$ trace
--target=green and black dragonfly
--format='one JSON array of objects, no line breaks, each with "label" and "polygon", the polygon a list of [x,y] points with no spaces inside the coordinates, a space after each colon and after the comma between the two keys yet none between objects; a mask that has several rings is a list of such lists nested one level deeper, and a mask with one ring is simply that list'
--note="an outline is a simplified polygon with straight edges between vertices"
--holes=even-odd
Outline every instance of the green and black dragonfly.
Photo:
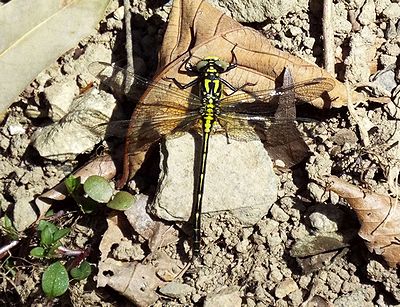
[{"label": "green and black dragonfly", "polygon": [[[214,56],[203,58],[195,65],[186,62],[185,69],[196,78],[186,84],[180,84],[176,79],[162,79],[154,81],[150,81],[138,75],[129,74],[133,81],[133,86],[147,87],[132,116],[126,138],[124,171],[122,184],[130,177],[129,170],[130,156],[136,152],[146,150],[149,145],[162,138],[168,136],[179,135],[183,132],[194,132],[202,135],[201,156],[196,191],[194,199],[194,224],[193,257],[198,256],[200,252],[201,230],[201,216],[209,139],[212,133],[224,133],[228,139],[247,140],[273,138],[276,131],[291,133],[294,129],[298,132],[294,123],[296,111],[295,103],[311,101],[334,88],[334,80],[327,78],[317,78],[294,84],[289,71],[285,70],[283,84],[281,88],[236,93],[237,89],[224,79],[221,75],[235,68],[237,63],[228,63]],[[108,73],[103,74],[103,69],[108,69],[111,65],[104,63],[97,62],[91,64],[90,71],[96,75],[108,78]],[[196,86],[199,88],[199,96],[188,90]],[[224,95],[224,87],[231,91],[231,95]],[[114,72],[121,69],[112,66]],[[267,141],[272,144],[272,140]]]}]

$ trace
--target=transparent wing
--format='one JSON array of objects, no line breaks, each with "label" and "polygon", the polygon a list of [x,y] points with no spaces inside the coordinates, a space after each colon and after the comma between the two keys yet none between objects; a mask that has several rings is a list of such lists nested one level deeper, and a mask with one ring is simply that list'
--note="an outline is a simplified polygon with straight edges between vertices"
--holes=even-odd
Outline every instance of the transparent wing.
[{"label": "transparent wing", "polygon": [[146,91],[139,101],[127,126],[127,121],[111,122],[107,128],[107,136],[120,135],[119,131],[125,131],[127,148],[128,152],[134,152],[158,140],[161,136],[171,135],[190,130],[198,131],[202,128],[199,124],[199,109],[202,105],[199,97],[187,91],[179,89],[171,82],[167,80],[151,81],[136,74],[131,73],[126,70],[116,66],[101,62],[94,62],[89,65],[89,71],[110,86],[118,86],[122,87],[127,78],[132,80],[132,87],[137,87]]},{"label": "transparent wing", "polygon": [[311,101],[319,97],[325,92],[327,92],[333,89],[335,84],[333,79],[325,78],[316,78],[306,81],[286,86],[281,87],[277,89],[270,89],[248,93],[234,94],[223,98],[220,103],[222,112],[225,113],[232,113],[263,116],[270,116],[278,106],[279,101],[278,97],[294,94],[297,104]]},{"label": "transparent wing", "polygon": [[200,118],[198,110],[189,110],[177,104],[173,106],[170,102],[167,105],[158,103],[153,105],[140,105],[134,112],[126,136],[127,152],[134,152],[158,140],[163,136],[176,135],[183,132],[190,131],[195,131],[199,132],[201,128]]},{"label": "transparent wing", "polygon": [[[272,123],[276,126],[280,125],[292,128],[287,122],[293,122],[296,118],[296,112],[295,105],[306,101],[310,101],[320,96],[323,92],[330,91],[334,86],[334,80],[327,78],[318,78],[295,84],[292,79],[284,80],[284,86],[274,90],[270,89],[251,93],[245,93],[223,97],[220,103],[221,107],[221,114],[219,118],[220,125],[228,136],[237,139],[243,140],[260,138],[260,132],[267,130]],[[291,78],[290,75],[284,77]]]},{"label": "transparent wing", "polygon": [[114,89],[117,87],[123,88],[125,83],[131,81],[132,87],[136,87],[142,90],[147,90],[147,92],[151,91],[154,96],[163,97],[169,101],[173,101],[177,103],[181,102],[184,104],[190,103],[193,107],[201,105],[201,99],[196,95],[189,91],[178,89],[171,81],[165,80],[151,81],[139,75],[130,72],[120,67],[103,62],[93,62],[87,67],[91,74],[95,76]]}]

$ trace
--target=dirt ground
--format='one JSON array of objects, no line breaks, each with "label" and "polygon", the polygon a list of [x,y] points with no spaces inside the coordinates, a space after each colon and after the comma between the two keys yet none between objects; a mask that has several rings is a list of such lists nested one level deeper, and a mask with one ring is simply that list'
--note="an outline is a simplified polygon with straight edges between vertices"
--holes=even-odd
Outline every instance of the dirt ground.
[{"label": "dirt ground", "polygon": [[[59,119],[56,103],[70,102],[94,79],[86,68],[93,61],[119,62],[123,67],[126,56],[122,3],[112,1],[97,33],[86,39],[38,76],[11,107],[0,127],[0,196],[2,215],[6,212],[14,219],[17,229],[24,233],[20,242],[2,261],[0,268],[0,301],[3,306],[37,306],[45,304],[59,306],[129,306],[133,304],[161,306],[400,306],[400,286],[397,269],[389,267],[381,256],[371,253],[357,234],[360,226],[357,216],[344,199],[326,191],[320,179],[324,175],[335,175],[360,187],[397,198],[400,132],[397,128],[399,95],[400,5],[397,0],[335,1],[333,18],[335,67],[337,78],[359,88],[372,98],[384,97],[388,99],[356,102],[350,107],[322,111],[308,107],[299,111],[299,117],[310,117],[317,120],[298,124],[311,150],[311,156],[289,171],[279,172],[277,198],[267,214],[250,225],[227,210],[204,214],[202,221],[203,243],[199,261],[182,274],[176,277],[189,261],[191,231],[190,224],[161,221],[172,231],[171,242],[149,260],[150,249],[145,240],[129,226],[118,229],[112,212],[104,210],[95,216],[82,213],[72,200],[61,201],[52,207],[56,211],[64,210],[58,224],[71,227],[72,233],[62,242],[71,249],[91,247],[91,252],[87,260],[93,264],[94,272],[87,280],[71,283],[66,294],[54,300],[45,300],[40,285],[40,276],[48,262],[29,258],[29,247],[37,244],[37,233],[31,225],[37,217],[32,206],[35,198],[56,185],[74,170],[100,153],[106,142],[88,149],[86,153],[69,157],[60,154],[54,159],[44,159],[30,143],[35,132]],[[275,47],[321,65],[323,61],[322,6],[318,1],[222,1],[213,0],[212,4],[236,20],[263,33]],[[172,4],[161,1],[133,1],[132,30],[135,72],[151,78],[157,67],[157,52],[161,44]],[[103,280],[96,274],[111,270],[116,278],[116,266],[126,269],[133,263],[145,266],[152,262],[165,269],[152,294],[141,289],[148,299],[130,298],[138,293],[129,293],[108,279],[104,286],[97,287]],[[159,155],[157,150],[147,163],[155,166],[150,175],[141,174],[129,188],[139,195],[154,198],[158,180]],[[133,105],[119,95],[99,94],[107,103],[116,104],[124,110],[123,118],[128,119]],[[3,246],[8,242],[4,234],[0,241]],[[131,218],[127,215],[122,218],[124,224]],[[138,281],[132,277],[129,286]],[[151,288],[152,280],[145,285]],[[76,135],[77,144],[81,135]]]}]

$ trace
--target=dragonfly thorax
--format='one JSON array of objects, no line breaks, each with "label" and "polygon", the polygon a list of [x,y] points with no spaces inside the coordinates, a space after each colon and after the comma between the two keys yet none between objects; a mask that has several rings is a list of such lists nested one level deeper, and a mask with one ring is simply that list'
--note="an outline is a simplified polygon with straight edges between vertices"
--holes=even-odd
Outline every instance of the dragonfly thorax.
[{"label": "dragonfly thorax", "polygon": [[228,65],[228,64],[220,60],[216,57],[208,57],[200,61],[196,66],[197,71],[198,69],[200,84],[200,95],[202,100],[203,106],[200,110],[200,113],[203,124],[203,128],[205,133],[209,133],[211,130],[216,118],[220,112],[219,102],[222,96],[223,84],[220,77],[220,73],[225,71]]}]

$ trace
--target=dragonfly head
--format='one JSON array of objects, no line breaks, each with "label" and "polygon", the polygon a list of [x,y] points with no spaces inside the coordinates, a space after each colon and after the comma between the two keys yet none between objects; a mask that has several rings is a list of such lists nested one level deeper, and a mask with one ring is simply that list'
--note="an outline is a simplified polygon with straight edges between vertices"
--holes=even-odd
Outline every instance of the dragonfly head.
[{"label": "dragonfly head", "polygon": [[221,73],[225,71],[229,65],[229,64],[221,60],[218,57],[212,56],[203,59],[199,61],[196,65],[196,69],[198,72],[217,71],[215,72]]}]

